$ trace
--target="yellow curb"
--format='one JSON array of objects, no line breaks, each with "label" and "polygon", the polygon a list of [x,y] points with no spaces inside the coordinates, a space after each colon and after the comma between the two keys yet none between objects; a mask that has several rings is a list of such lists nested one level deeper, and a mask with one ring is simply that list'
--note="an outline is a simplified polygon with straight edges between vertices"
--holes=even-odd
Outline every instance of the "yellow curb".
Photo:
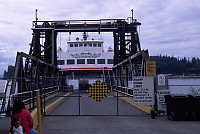
[{"label": "yellow curb", "polygon": [[45,107],[45,114],[48,115],[49,114],[55,109],[68,98],[65,96],[69,96],[73,93],[71,92],[66,94],[65,93],[64,97],[62,97],[58,99],[52,103]]},{"label": "yellow curb", "polygon": [[[50,114],[53,110],[57,107],[64,101],[68,98],[66,97],[62,97],[58,99],[52,103],[45,107],[46,115]],[[31,113],[32,119],[33,117],[33,122],[34,124],[33,129],[36,129],[38,125],[38,121],[37,108],[35,108]],[[55,94],[50,97],[46,97],[45,101],[46,100],[48,100],[54,96],[61,94],[62,93],[57,93]],[[68,93],[63,96],[68,96],[72,94],[72,92],[70,93]],[[44,102],[44,99],[43,100]],[[44,112],[44,109],[43,110]]]},{"label": "yellow curb", "polygon": [[37,108],[35,108],[31,113],[32,119],[33,117],[33,122],[34,124],[33,129],[36,129],[38,124],[38,117],[37,112]]},{"label": "yellow curb", "polygon": [[[62,94],[63,93],[56,93],[54,94],[49,97],[45,97],[45,101],[49,100],[50,99],[55,96]],[[28,109],[32,108],[33,107],[33,103],[25,105],[25,108]],[[37,106],[37,102],[35,100],[35,106]],[[44,97],[42,100],[42,103],[44,103]]]},{"label": "yellow curb", "polygon": [[[147,114],[151,114],[152,107],[145,105],[137,105],[133,103],[133,99],[128,97],[119,97],[124,95],[118,93],[119,98],[127,102],[137,108],[147,113]],[[117,96],[117,93],[115,93],[115,96]]]}]

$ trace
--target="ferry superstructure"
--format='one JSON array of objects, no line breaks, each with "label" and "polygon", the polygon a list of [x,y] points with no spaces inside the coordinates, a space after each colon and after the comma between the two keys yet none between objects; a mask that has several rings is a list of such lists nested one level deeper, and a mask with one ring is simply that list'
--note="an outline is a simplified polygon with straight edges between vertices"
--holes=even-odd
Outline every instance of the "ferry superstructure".
[{"label": "ferry superstructure", "polygon": [[92,40],[83,39],[79,40],[78,38],[74,41],[68,41],[67,44],[67,50],[65,51],[61,49],[58,50],[58,56],[59,54],[58,63],[58,68],[59,66],[61,72],[67,74],[71,74],[74,79],[67,82],[70,86],[70,84],[76,86],[73,88],[78,88],[78,84],[80,79],[84,78],[88,79],[90,84],[92,84],[98,77],[102,77],[103,70],[106,68],[108,70],[112,70],[113,64],[113,57],[114,53],[112,48],[110,46],[106,52],[104,49],[104,45],[103,47],[104,42],[101,40],[96,40],[92,39]]}]

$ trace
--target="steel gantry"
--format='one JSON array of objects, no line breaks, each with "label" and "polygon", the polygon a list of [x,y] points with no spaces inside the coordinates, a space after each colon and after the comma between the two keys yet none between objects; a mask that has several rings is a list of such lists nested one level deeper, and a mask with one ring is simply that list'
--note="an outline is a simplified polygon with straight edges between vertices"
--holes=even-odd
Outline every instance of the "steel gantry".
[{"label": "steel gantry", "polygon": [[[16,87],[18,88],[18,93],[25,92],[38,89],[43,87],[44,88],[58,86],[59,70],[57,66],[57,36],[59,32],[66,32],[70,34],[73,32],[81,32],[85,33],[91,32],[95,32],[99,33],[104,32],[112,32],[114,41],[114,61],[113,74],[112,81],[109,77],[109,83],[116,86],[116,88],[121,87],[127,87],[127,82],[132,79],[133,76],[140,76],[145,75],[144,66],[145,68],[145,61],[148,61],[149,59],[148,51],[141,50],[141,48],[137,28],[142,24],[132,17],[128,17],[127,19],[111,19],[89,20],[73,20],[51,21],[37,21],[39,20],[33,21],[32,30],[32,42],[30,43],[30,47],[29,54],[21,53],[23,52],[17,54],[14,79],[12,81],[12,85],[10,95],[14,94]],[[18,86],[15,85],[18,84]],[[122,88],[119,89],[122,90]]]}]

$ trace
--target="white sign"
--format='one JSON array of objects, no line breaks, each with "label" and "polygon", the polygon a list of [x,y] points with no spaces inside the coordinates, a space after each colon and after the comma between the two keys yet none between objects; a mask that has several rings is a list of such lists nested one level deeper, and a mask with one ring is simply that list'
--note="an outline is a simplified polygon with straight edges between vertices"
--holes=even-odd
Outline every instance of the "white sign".
[{"label": "white sign", "polygon": [[165,75],[161,74],[159,75],[158,76],[158,85],[163,85],[164,87],[165,83]]},{"label": "white sign", "polygon": [[138,76],[139,77],[134,77],[133,80],[133,93],[134,99],[133,97],[134,103],[135,104],[154,104],[154,78],[151,76],[142,77]]},{"label": "white sign", "polygon": [[132,89],[133,87],[133,81],[128,81],[128,88]]},{"label": "white sign", "polygon": [[158,110],[162,110],[166,111],[166,105],[164,96],[170,94],[170,91],[168,90],[158,90],[157,93],[157,102]]},{"label": "white sign", "polygon": [[101,53],[92,53],[88,52],[84,53],[83,52],[79,54],[69,54],[74,58],[96,58],[101,56]]}]

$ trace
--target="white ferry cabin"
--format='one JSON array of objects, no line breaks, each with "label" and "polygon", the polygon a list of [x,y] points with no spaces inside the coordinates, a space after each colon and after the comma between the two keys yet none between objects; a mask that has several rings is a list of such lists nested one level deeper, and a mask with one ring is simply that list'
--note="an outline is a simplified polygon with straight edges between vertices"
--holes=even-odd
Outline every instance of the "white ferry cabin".
[{"label": "white ferry cabin", "polygon": [[113,57],[114,53],[112,48],[110,46],[107,51],[104,51],[104,50],[103,46],[104,42],[100,40],[96,40],[92,39],[93,40],[88,40],[84,39],[80,40],[77,37],[76,41],[68,41],[67,44],[67,50],[63,50],[59,47],[58,54],[58,66],[63,75],[68,77],[67,78],[66,83],[69,85],[73,85],[74,90],[79,88],[79,80],[82,79],[87,79],[89,82],[89,84],[93,84],[97,79],[101,79],[102,77],[103,71],[106,67],[106,69],[111,71],[113,66]]}]

